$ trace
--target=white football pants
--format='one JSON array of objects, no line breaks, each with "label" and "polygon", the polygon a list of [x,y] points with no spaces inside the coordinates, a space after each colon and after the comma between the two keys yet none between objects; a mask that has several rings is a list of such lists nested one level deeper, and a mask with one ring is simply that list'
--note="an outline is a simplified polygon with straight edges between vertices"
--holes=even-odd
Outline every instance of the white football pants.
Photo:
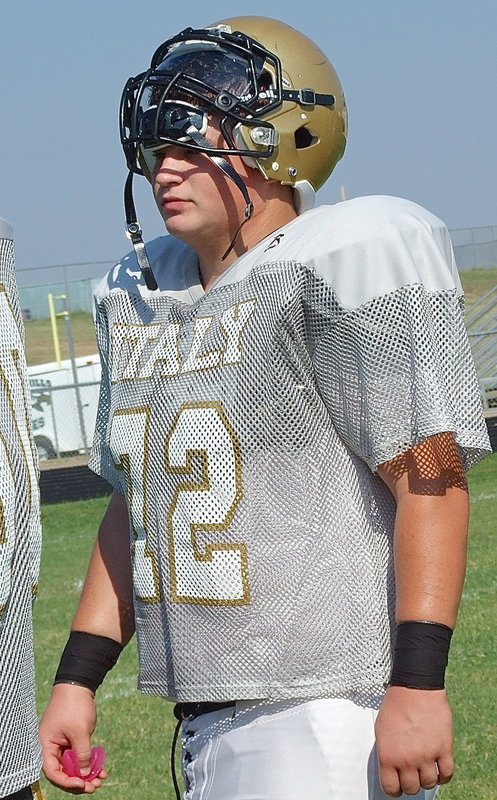
[{"label": "white football pants", "polygon": [[[361,706],[347,699],[318,699],[307,701],[238,701],[235,707],[205,714],[184,722],[182,732],[182,754],[185,785],[184,800],[391,800],[380,788],[374,737],[374,723],[377,712],[376,708]],[[401,795],[406,800],[433,800],[436,789],[420,791],[417,795]]]}]

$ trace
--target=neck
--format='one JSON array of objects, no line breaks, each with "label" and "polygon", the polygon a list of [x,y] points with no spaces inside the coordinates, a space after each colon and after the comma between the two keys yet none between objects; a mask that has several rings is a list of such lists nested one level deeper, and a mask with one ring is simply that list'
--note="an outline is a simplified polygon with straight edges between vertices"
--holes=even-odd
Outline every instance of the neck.
[{"label": "neck", "polygon": [[208,241],[203,245],[197,242],[195,248],[197,252],[203,289],[208,290],[215,281],[232,263],[265,238],[285,225],[297,216],[293,203],[274,198],[271,202],[266,202],[261,211],[255,209],[251,218],[244,223],[236,237],[233,248],[223,260],[223,255],[229,247],[236,232],[236,227],[221,241]]}]

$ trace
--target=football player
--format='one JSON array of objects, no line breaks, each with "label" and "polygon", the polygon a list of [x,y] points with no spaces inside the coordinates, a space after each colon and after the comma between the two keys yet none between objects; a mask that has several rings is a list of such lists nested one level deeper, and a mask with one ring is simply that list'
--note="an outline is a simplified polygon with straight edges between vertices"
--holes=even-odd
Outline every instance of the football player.
[{"label": "football player", "polygon": [[[404,793],[428,800],[452,776],[452,725],[443,676],[464,578],[468,504],[465,470],[490,451],[476,379],[463,322],[461,288],[446,227],[436,216],[410,201],[391,197],[363,197],[329,206],[313,207],[316,194],[344,152],[347,122],[343,91],[331,63],[313,42],[284,23],[262,17],[240,17],[180,33],[158,47],[147,70],[127,82],[121,104],[121,139],[130,171],[125,190],[127,229],[134,248],[106,277],[96,292],[96,325],[103,366],[103,380],[91,466],[116,489],[100,529],[81,598],[42,727],[46,774],[57,786],[93,792],[99,780],[68,779],[61,768],[61,750],[70,742],[86,767],[95,719],[95,691],[137,627],[141,691],[173,699],[181,730],[185,798],[196,800],[278,799],[381,800]],[[133,202],[132,175],[147,176],[169,235],[144,245]]]},{"label": "football player", "polygon": [[29,396],[24,348],[24,331],[19,305],[15,274],[12,227],[0,218],[0,612],[0,797],[9,800],[42,800],[38,780],[41,768],[41,757],[35,699],[32,617],[32,607],[37,585],[41,543],[38,479],[38,461],[29,421]]}]

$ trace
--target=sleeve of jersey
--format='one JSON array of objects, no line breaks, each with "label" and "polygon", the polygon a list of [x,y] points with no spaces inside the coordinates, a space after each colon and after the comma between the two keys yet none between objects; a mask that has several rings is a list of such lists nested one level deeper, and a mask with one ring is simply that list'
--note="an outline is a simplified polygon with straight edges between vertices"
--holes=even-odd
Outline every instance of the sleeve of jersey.
[{"label": "sleeve of jersey", "polygon": [[117,469],[113,460],[108,443],[109,420],[111,408],[110,393],[110,380],[108,359],[109,347],[109,337],[107,319],[104,308],[104,304],[98,302],[98,296],[95,296],[94,319],[97,343],[100,355],[101,367],[101,380],[98,406],[93,443],[88,464],[89,468],[109,482],[115,491],[123,493],[122,474]]},{"label": "sleeve of jersey", "polygon": [[326,332],[318,337],[314,351],[315,372],[319,390],[341,438],[372,470],[434,434],[446,431],[454,432],[466,470],[490,452],[477,378],[464,322],[462,297],[447,231],[438,240],[426,224],[403,220],[401,231],[388,225],[369,241],[348,245],[333,255],[327,277],[333,300]]}]

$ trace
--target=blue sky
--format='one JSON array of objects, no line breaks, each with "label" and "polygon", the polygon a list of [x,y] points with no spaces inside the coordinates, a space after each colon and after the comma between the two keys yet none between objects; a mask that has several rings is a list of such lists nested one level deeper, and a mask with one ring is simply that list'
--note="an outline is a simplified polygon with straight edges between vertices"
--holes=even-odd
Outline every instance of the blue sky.
[{"label": "blue sky", "polygon": [[[451,228],[497,224],[497,114],[496,107],[497,59],[496,51],[497,3],[493,0],[375,0],[345,0],[341,4],[318,1],[314,4],[289,0],[202,3],[149,0],[2,0],[0,39],[0,97],[2,112],[0,160],[0,214],[14,226],[18,268],[35,267],[53,264],[114,260],[129,249],[124,233],[122,190],[126,170],[119,142],[117,118],[120,95],[126,79],[146,68],[157,45],[189,24],[198,27],[229,16],[248,14],[271,15],[301,29],[324,49],[340,75],[348,103],[350,131],[345,157],[318,196],[321,202],[338,202],[342,184],[348,197],[380,193],[407,196],[441,216]],[[144,178],[135,180],[138,214],[147,239],[164,232]],[[73,280],[84,274],[82,270],[70,275]]]}]

